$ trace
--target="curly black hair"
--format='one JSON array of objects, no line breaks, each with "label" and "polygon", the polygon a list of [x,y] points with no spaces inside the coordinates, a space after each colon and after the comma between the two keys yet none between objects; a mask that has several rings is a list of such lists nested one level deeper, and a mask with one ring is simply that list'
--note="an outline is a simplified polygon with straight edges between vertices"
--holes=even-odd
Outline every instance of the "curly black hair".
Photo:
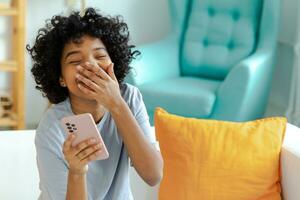
[{"label": "curly black hair", "polygon": [[37,85],[36,88],[42,92],[43,96],[47,97],[50,102],[56,104],[65,100],[69,96],[68,89],[61,86],[58,79],[61,77],[61,66],[60,61],[65,44],[71,41],[75,42],[82,37],[86,35],[101,39],[107,49],[109,55],[114,65],[114,71],[120,85],[120,87],[123,82],[130,69],[129,63],[141,53],[137,50],[133,50],[134,46],[128,44],[129,40],[129,33],[127,24],[123,20],[121,16],[114,17],[101,15],[95,8],[88,8],[82,17],[79,12],[74,12],[69,16],[56,15],[46,21],[45,27],[38,30],[38,34],[36,38],[34,46],[31,48],[28,44],[26,48],[33,60],[33,66],[31,71]]}]

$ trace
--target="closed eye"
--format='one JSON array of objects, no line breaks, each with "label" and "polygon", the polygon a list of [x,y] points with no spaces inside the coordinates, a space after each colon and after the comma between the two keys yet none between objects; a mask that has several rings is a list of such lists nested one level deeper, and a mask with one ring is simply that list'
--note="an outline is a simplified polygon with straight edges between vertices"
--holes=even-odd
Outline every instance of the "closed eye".
[{"label": "closed eye", "polygon": [[102,59],[106,58],[106,55],[102,55],[100,56],[96,56],[95,58],[99,60]]},{"label": "closed eye", "polygon": [[80,64],[81,60],[77,60],[75,61],[71,61],[68,63],[73,64]]}]

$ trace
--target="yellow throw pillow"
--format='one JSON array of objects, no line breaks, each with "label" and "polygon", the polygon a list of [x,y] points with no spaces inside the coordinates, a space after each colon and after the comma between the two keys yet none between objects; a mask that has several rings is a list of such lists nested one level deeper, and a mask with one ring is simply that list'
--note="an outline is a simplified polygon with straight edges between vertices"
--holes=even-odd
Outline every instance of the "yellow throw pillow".
[{"label": "yellow throw pillow", "polygon": [[189,118],[182,117],[170,114],[162,109],[158,108],[155,114],[155,130],[160,144],[161,150],[164,160],[164,176],[160,186],[159,197],[160,200],[280,200],[281,196],[279,166],[280,153],[286,125],[286,118],[277,117],[271,118],[267,118],[243,123]]}]

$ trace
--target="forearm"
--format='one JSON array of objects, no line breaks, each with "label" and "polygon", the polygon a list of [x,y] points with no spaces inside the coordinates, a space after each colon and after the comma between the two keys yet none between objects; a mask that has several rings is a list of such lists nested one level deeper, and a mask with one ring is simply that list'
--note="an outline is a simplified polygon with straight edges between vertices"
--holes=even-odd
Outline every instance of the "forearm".
[{"label": "forearm", "polygon": [[135,168],[140,176],[150,185],[155,185],[161,180],[162,176],[163,161],[161,156],[159,152],[148,142],[143,132],[139,126],[132,113],[125,101],[123,101],[111,111],[112,116],[116,124],[120,134],[123,140],[128,153],[132,163]]},{"label": "forearm", "polygon": [[68,176],[67,191],[66,200],[87,200],[87,193],[86,178],[86,174],[74,174],[71,172],[69,172]]}]

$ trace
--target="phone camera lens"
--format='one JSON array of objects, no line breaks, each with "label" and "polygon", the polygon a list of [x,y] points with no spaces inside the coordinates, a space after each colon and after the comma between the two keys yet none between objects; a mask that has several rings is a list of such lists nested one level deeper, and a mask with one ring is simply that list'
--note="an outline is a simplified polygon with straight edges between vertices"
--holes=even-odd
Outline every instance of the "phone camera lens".
[{"label": "phone camera lens", "polygon": [[70,126],[70,123],[66,123],[67,126]]},{"label": "phone camera lens", "polygon": [[73,130],[69,130],[70,133],[73,133]]},{"label": "phone camera lens", "polygon": [[73,127],[75,127],[75,124],[70,125]]}]

